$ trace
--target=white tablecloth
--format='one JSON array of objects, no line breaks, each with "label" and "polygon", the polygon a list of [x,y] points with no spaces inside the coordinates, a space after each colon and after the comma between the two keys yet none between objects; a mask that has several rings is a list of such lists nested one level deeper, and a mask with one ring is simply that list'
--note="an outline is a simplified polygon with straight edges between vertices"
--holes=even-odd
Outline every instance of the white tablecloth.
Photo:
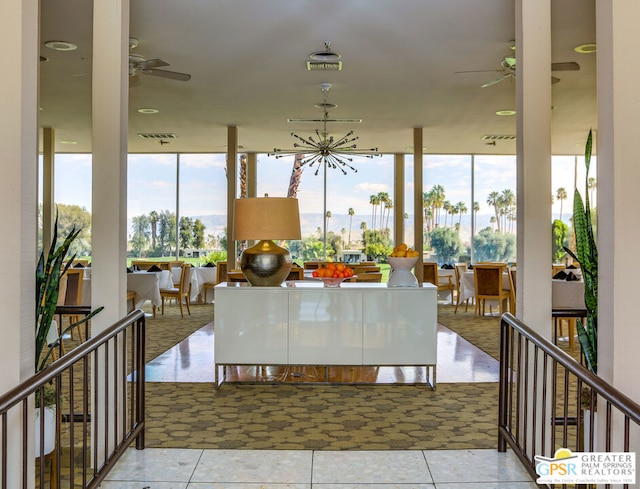
[{"label": "white tablecloth", "polygon": [[[132,290],[136,292],[136,308],[140,307],[145,301],[150,300],[154,306],[161,306],[160,288],[169,288],[173,287],[173,281],[171,272],[167,270],[159,272],[149,272],[143,271],[131,273],[127,273],[127,290]],[[85,278],[83,281],[83,294],[82,301],[83,305],[91,305],[91,278]]]},{"label": "white tablecloth", "polygon": [[136,308],[140,307],[145,301],[150,300],[155,307],[161,306],[160,288],[173,288],[173,278],[171,272],[167,270],[159,272],[148,272],[144,271],[131,273],[127,273],[127,290],[132,290],[136,292]]},{"label": "white tablecloth", "polygon": [[552,280],[552,308],[586,309],[584,299],[584,281],[578,281]]},{"label": "white tablecloth", "polygon": [[[190,285],[191,283],[191,290],[190,301],[196,301],[201,294],[205,282],[215,283],[216,279],[216,266],[212,267],[192,267],[191,272]],[[172,277],[175,284],[179,283],[182,268],[176,267],[172,269]]]}]

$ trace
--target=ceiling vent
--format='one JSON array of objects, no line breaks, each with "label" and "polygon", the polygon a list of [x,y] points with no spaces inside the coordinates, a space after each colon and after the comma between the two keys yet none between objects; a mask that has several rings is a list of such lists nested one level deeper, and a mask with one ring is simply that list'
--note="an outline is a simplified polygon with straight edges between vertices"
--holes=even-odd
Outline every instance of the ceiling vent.
[{"label": "ceiling vent", "polygon": [[161,139],[159,140],[166,139],[176,139],[176,138],[175,134],[171,133],[138,133],[138,136],[144,139],[151,139],[156,140]]},{"label": "ceiling vent", "polygon": [[[293,123],[321,123],[325,121],[325,119],[320,119],[314,118],[316,119],[292,118],[288,118],[286,122]],[[327,118],[325,122],[336,123],[362,123],[362,119],[358,118],[349,118],[331,119]]]},{"label": "ceiling vent", "polygon": [[491,141],[511,141],[516,140],[516,136],[514,135],[484,135],[483,137],[482,135],[482,140]]},{"label": "ceiling vent", "polygon": [[338,71],[342,70],[342,61],[325,61],[307,60],[307,71]]}]

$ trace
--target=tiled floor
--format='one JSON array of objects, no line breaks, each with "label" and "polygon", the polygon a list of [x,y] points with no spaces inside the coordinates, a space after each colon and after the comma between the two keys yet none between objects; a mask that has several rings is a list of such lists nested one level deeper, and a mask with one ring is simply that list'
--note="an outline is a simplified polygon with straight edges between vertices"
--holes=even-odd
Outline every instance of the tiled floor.
[{"label": "tiled floor", "polygon": [[[307,489],[315,488],[332,489],[392,489],[520,489],[537,487],[512,452],[500,453],[496,450],[326,451],[161,449],[148,448],[142,451],[129,450],[101,485],[102,489]],[[211,368],[213,345],[213,329],[211,323],[147,364],[147,382],[214,382]],[[447,328],[438,327],[438,383],[457,382],[498,382],[498,362]],[[390,372],[376,381],[385,381],[397,374]]]},{"label": "tiled floor", "polygon": [[537,487],[512,452],[500,453],[494,450],[359,451],[217,450],[183,449],[146,449],[141,452],[130,448],[101,485],[101,489],[237,489],[241,488],[260,489],[391,489],[533,489]]},{"label": "tiled floor", "polygon": [[[147,364],[145,375],[148,382],[214,382],[214,372],[212,368],[214,345],[213,323],[210,323],[194,333],[184,340]],[[446,327],[438,325],[437,383],[469,382],[499,382],[499,363],[489,355]],[[394,367],[382,367],[376,370],[375,382],[400,382],[413,379],[414,369],[407,369],[403,372]]]}]

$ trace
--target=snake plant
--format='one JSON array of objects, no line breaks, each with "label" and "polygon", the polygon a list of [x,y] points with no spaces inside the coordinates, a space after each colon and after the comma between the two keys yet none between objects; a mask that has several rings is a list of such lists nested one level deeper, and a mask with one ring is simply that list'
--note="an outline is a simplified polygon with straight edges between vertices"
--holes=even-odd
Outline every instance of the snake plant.
[{"label": "snake plant", "polygon": [[[104,308],[102,306],[65,329],[53,344],[49,344],[47,339],[57,307],[60,281],[75,258],[75,253],[69,260],[65,260],[70,246],[82,230],[73,226],[70,232],[61,244],[56,249],[57,237],[57,228],[58,218],[56,214],[52,243],[45,258],[44,249],[40,255],[36,270],[36,299],[35,322],[35,371],[39,372],[46,367],[47,361],[53,350],[60,342],[63,335],[75,327],[87,321]],[[46,346],[48,351],[43,355]]]},{"label": "snake plant", "polygon": [[578,336],[588,369],[597,375],[597,336],[598,302],[598,255],[596,242],[593,229],[588,189],[588,179],[592,149],[592,131],[590,130],[588,136],[585,151],[585,165],[586,169],[585,182],[585,195],[584,202],[579,191],[575,189],[573,211],[573,222],[576,240],[576,253],[566,248],[567,253],[580,263],[585,287],[584,299],[587,312],[586,323],[581,320],[577,321]]}]

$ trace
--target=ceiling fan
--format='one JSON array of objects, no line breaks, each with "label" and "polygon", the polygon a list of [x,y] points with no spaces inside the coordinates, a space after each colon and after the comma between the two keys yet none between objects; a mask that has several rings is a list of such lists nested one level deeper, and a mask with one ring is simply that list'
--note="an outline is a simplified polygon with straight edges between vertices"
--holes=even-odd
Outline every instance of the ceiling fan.
[{"label": "ceiling fan", "polygon": [[[492,86],[508,78],[515,78],[516,74],[516,58],[512,56],[508,57],[504,57],[501,63],[504,73],[499,77],[484,84],[480,87],[484,88]],[[579,64],[574,62],[560,62],[551,64],[551,71],[576,71],[580,69]],[[553,76],[551,78],[551,83],[554,84],[560,82],[560,78]]]},{"label": "ceiling fan", "polygon": [[129,41],[130,52],[129,57],[129,71],[130,81],[129,86],[131,87],[140,85],[140,81],[138,73],[166,78],[181,81],[187,81],[191,79],[191,75],[189,74],[166,70],[161,70],[157,68],[171,65],[167,61],[157,58],[147,60],[145,57],[130,51],[138,46],[138,40],[132,37]]},{"label": "ceiling fan", "polygon": [[[502,70],[487,70],[465,71],[460,71],[456,73],[468,73],[491,72],[495,71],[498,72],[502,71],[504,73],[500,76],[480,86],[483,88],[489,87],[507,79],[514,79],[516,75],[516,56],[506,56],[501,61]],[[579,63],[573,62],[559,62],[557,63],[551,63],[551,71],[576,71],[580,69]],[[554,84],[560,82],[559,78],[552,76],[551,79],[551,83]],[[511,50],[515,51],[515,41],[510,41],[509,45]]]}]

